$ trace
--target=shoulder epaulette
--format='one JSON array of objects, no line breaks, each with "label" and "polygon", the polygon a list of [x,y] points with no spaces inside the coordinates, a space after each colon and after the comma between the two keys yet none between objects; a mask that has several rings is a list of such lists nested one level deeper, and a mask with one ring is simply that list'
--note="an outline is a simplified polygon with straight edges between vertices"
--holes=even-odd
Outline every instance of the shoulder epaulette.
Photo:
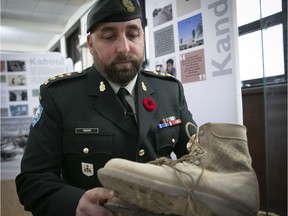
[{"label": "shoulder epaulette", "polygon": [[47,80],[42,84],[44,85],[48,86],[47,87],[52,84],[56,82],[61,80],[65,80],[78,77],[82,76],[86,74],[86,71],[80,71],[76,72],[70,72],[62,74],[55,76],[52,77]]},{"label": "shoulder epaulette", "polygon": [[144,73],[147,74],[158,77],[172,79],[170,78],[175,79],[175,77],[169,74],[161,73],[155,71],[143,70]]}]

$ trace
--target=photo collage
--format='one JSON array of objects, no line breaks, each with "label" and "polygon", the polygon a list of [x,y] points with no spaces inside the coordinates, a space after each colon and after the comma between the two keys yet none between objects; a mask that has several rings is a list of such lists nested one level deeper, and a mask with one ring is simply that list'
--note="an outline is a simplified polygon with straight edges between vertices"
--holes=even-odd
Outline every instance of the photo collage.
[{"label": "photo collage", "polygon": [[166,1],[162,1],[159,7],[155,7],[151,9],[152,13],[151,15],[153,23],[154,47],[153,45],[156,60],[155,65],[155,69],[158,73],[171,75],[179,79],[183,83],[188,83],[198,81],[206,80],[205,70],[204,51],[204,38],[203,23],[201,9],[201,0],[190,1],[182,0],[178,0],[173,2]]}]

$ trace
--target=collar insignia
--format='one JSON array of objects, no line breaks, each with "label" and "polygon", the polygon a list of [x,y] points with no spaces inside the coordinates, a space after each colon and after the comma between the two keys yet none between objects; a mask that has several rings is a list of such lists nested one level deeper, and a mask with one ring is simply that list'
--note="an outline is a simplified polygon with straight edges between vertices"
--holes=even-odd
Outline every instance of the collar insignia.
[{"label": "collar insignia", "polygon": [[106,87],[103,81],[101,81],[99,86],[99,90],[102,92],[106,90]]}]

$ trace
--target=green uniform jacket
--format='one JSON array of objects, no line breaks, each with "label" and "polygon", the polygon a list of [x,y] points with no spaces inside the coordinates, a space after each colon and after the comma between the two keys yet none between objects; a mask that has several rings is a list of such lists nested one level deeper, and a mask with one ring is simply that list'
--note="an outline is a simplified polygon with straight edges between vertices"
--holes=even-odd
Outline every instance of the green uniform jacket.
[{"label": "green uniform jacket", "polygon": [[[50,79],[40,87],[40,105],[30,129],[30,133],[27,145],[21,164],[21,172],[16,179],[17,191],[22,204],[35,215],[44,216],[57,216],[74,215],[79,200],[85,191],[94,187],[101,186],[97,177],[97,170],[105,165],[109,159],[117,157],[145,163],[161,156],[169,157],[172,150],[179,158],[187,153],[186,145],[188,140],[185,130],[186,121],[194,123],[191,114],[188,110],[181,83],[173,77],[159,75],[152,72],[140,71],[136,84],[137,101],[136,106],[138,127],[129,125],[124,115],[122,104],[106,80],[97,72],[96,68],[93,66],[81,72],[68,73]],[[158,129],[161,119],[174,116],[183,123]],[[143,104],[144,98],[153,100],[156,105],[149,110]]]}]

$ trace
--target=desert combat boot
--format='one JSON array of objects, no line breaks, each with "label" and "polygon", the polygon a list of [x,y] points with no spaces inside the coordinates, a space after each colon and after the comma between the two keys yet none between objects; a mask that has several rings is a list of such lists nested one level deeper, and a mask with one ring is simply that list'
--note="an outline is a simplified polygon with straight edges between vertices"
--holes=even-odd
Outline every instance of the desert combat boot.
[{"label": "desert combat boot", "polygon": [[188,131],[188,127],[193,125],[189,122],[186,126],[186,132],[189,137],[189,141],[187,147],[190,153],[176,160],[165,158],[160,158],[149,163],[144,164],[130,161],[123,159],[112,159],[108,161],[104,168],[98,170],[98,176],[104,187],[112,189],[118,192],[118,197],[123,200],[144,210],[157,214],[191,216],[207,216],[211,215],[226,216],[256,216],[259,209],[259,192],[257,179],[251,164],[251,158],[248,149],[246,132],[246,128],[242,125],[226,123],[208,123],[197,128],[197,133],[191,136]]}]

